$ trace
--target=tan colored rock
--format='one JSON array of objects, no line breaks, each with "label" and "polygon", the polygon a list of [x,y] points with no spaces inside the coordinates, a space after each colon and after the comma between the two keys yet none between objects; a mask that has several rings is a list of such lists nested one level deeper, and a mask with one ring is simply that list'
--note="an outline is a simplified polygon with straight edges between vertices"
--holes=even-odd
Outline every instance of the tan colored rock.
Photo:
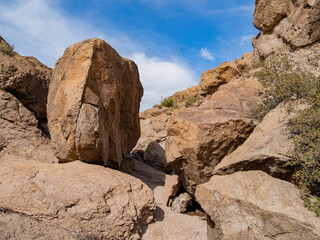
[{"label": "tan colored rock", "polygon": [[51,137],[51,142],[55,155],[63,162],[73,161],[78,159],[85,162],[98,163],[110,166],[117,167],[121,164],[123,156],[127,155],[135,145],[140,135],[140,128],[138,114],[140,101],[143,93],[143,89],[139,79],[138,69],[134,62],[119,56],[117,52],[105,42],[99,39],[89,39],[70,46],[58,61],[54,70],[48,98],[48,118]]},{"label": "tan colored rock", "polygon": [[38,122],[33,113],[32,113],[27,109],[11,94],[0,89],[0,159],[3,159],[10,155],[20,156],[30,160],[36,160],[46,162],[57,162],[57,160],[51,151],[50,147],[48,145],[50,140],[37,128]]},{"label": "tan colored rock", "polygon": [[169,165],[179,176],[184,186],[189,193],[194,194],[196,186],[209,180],[215,167],[222,159],[236,149],[249,136],[253,129],[253,124],[251,120],[241,117],[236,113],[222,109],[214,110],[182,109],[174,112],[168,132],[166,144],[166,156]]},{"label": "tan colored rock", "polygon": [[264,89],[261,84],[256,78],[250,77],[241,77],[219,87],[219,90],[204,100],[202,104],[197,108],[204,110],[210,110],[208,109],[217,110],[222,110],[231,111],[239,114],[243,116],[248,116],[252,108],[263,99],[256,94]]},{"label": "tan colored rock", "polygon": [[293,149],[293,145],[291,137],[287,129],[289,119],[295,114],[288,115],[285,104],[280,104],[278,107],[268,113],[263,120],[254,130],[250,136],[242,145],[229,155],[224,158],[217,166],[214,174],[230,174],[237,171],[260,170],[265,172],[275,177],[278,177],[282,179],[290,179],[292,173],[291,170],[283,166],[284,162],[289,160]]},{"label": "tan colored rock", "polygon": [[241,74],[240,70],[237,65],[236,62],[224,62],[216,68],[207,70],[203,73],[202,73],[199,85],[200,87],[200,94],[204,95],[211,94],[217,91],[218,87],[221,85],[226,83],[235,78],[240,76]]},{"label": "tan colored rock", "polygon": [[[100,166],[86,164],[79,161],[63,164],[46,164],[17,158],[10,161],[0,160],[0,191],[5,194],[0,194],[0,205],[5,213],[12,213],[27,217],[30,222],[35,221],[57,229],[53,239],[67,239],[62,237],[66,234],[65,230],[77,239],[81,238],[114,239],[139,239],[139,233],[142,226],[149,223],[152,219],[155,206],[153,194],[151,190],[139,180],[120,172]],[[38,230],[46,233],[49,227],[41,229],[39,225]],[[18,237],[22,240],[23,233]],[[60,233],[64,234],[59,238]]]},{"label": "tan colored rock", "polygon": [[[12,94],[29,110],[34,113],[37,119],[40,120],[46,121],[47,116],[46,111],[46,107],[48,91],[48,87],[52,72],[48,67],[41,63],[36,58],[30,57],[26,57],[20,56],[17,52],[10,56],[0,52],[0,88]],[[4,41],[0,36],[0,43]]]},{"label": "tan colored rock", "polygon": [[169,206],[170,208],[169,200],[174,198],[177,194],[181,185],[178,175],[171,175],[166,178],[165,184],[162,195],[162,202],[165,206]]},{"label": "tan colored rock", "polygon": [[171,116],[167,114],[167,109],[161,108],[163,109],[153,108],[140,113],[141,136],[138,141],[135,147],[134,146],[134,151],[145,151],[150,143],[154,141],[158,142],[163,149],[165,148],[165,143],[167,135],[167,131],[169,120]]},{"label": "tan colored rock", "polygon": [[179,91],[172,95],[172,96],[179,107],[184,107],[190,105],[196,105],[200,97],[199,98],[200,90],[200,86],[198,85],[196,85],[181,91]]},{"label": "tan colored rock", "polygon": [[27,240],[31,239],[46,240],[57,240],[55,239],[64,240],[70,240],[83,239],[91,236],[83,235],[76,235],[61,227],[52,224],[48,224],[44,222],[38,220],[32,219],[27,216],[21,215],[18,213],[6,212],[8,211],[0,212],[0,234],[1,232],[0,240],[18,240],[23,239]]},{"label": "tan colored rock", "polygon": [[315,217],[314,213],[307,210],[303,205],[299,191],[293,184],[285,181],[273,178],[265,173],[260,171],[250,171],[246,172],[238,172],[231,175],[221,176],[213,176],[209,182],[198,186],[195,194],[198,201],[209,216],[208,221],[208,239],[216,240],[223,239],[227,240],[254,239],[258,239],[265,240],[270,239],[295,240],[306,239],[315,240],[320,238],[320,219]]},{"label": "tan colored rock", "polygon": [[311,45],[320,40],[320,1],[312,1],[302,0],[294,1],[286,0],[281,2],[274,0],[260,0],[256,2],[256,6],[254,14],[254,24],[261,32],[253,42],[255,51],[260,57],[264,58],[271,54],[280,50],[284,50],[288,51],[292,48],[295,49]]},{"label": "tan colored rock", "polygon": [[254,24],[256,28],[260,29],[262,31],[267,32],[273,29],[274,27],[278,25],[281,20],[285,17],[286,17],[289,10],[289,1],[285,0],[281,1],[275,0],[256,0],[255,4],[254,17],[253,24]]},{"label": "tan colored rock", "polygon": [[180,177],[184,186],[189,193],[193,194],[197,185],[208,181],[212,175],[214,169],[219,162],[243,143],[253,130],[254,126],[252,120],[246,117],[254,104],[260,100],[256,93],[261,89],[261,85],[255,78],[239,78],[219,87],[218,91],[206,98],[200,106],[196,109],[181,109],[174,112],[170,121],[166,145],[166,151],[167,161],[169,165]]}]

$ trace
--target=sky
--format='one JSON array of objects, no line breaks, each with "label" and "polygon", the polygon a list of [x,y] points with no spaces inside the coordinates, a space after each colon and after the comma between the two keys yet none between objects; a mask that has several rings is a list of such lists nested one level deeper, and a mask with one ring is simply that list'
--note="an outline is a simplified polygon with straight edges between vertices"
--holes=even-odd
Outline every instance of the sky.
[{"label": "sky", "polygon": [[144,88],[144,94],[141,104],[140,111],[150,108],[162,99],[171,95],[176,92],[198,84],[202,72],[215,67],[226,61],[232,61],[253,50],[251,42],[252,38],[258,34],[258,30],[252,25],[254,6],[254,0],[125,0],[0,0],[0,34],[6,41],[15,46],[15,51],[22,55],[35,57],[48,66],[53,68],[57,60],[62,56],[65,49],[72,44],[90,38],[101,38],[111,45],[121,56],[134,60],[138,66],[141,81]]}]

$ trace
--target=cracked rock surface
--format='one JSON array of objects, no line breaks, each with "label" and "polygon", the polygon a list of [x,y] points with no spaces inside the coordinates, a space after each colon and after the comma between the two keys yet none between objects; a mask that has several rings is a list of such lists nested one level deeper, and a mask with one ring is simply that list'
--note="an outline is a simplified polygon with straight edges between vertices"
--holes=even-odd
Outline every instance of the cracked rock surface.
[{"label": "cracked rock surface", "polygon": [[[0,239],[18,239],[25,235],[25,240],[37,236],[46,236],[42,239],[75,239],[139,239],[139,232],[142,226],[151,222],[155,208],[154,198],[151,190],[139,180],[120,172],[100,166],[86,164],[79,161],[65,164],[48,164],[16,158],[0,159],[0,192],[5,194],[0,195],[1,212],[0,217],[0,230],[3,230]],[[17,224],[17,228],[13,222]]]},{"label": "cracked rock surface", "polygon": [[135,145],[140,136],[139,107],[143,91],[140,81],[137,67],[133,61],[121,57],[112,47],[102,40],[94,38],[82,41],[67,48],[63,56],[57,61],[49,88],[48,103],[48,124],[51,136],[51,145],[55,154],[61,162],[68,162],[78,160],[85,162],[102,164],[106,166],[117,167],[121,164],[123,156],[127,155]]}]

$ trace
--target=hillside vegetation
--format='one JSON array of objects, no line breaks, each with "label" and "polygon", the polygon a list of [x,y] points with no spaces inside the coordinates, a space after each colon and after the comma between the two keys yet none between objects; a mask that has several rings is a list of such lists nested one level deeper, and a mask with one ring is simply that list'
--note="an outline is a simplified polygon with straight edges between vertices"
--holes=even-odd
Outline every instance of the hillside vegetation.
[{"label": "hillside vegetation", "polygon": [[315,76],[298,66],[291,64],[288,55],[275,55],[257,64],[256,63],[257,71],[255,75],[265,88],[263,104],[258,105],[253,111],[254,118],[261,119],[272,109],[282,102],[290,102],[288,109],[288,114],[295,110],[298,100],[308,105],[307,109],[299,110],[298,115],[290,120],[288,128],[292,134],[294,145],[294,149],[291,160],[286,164],[294,167],[295,171],[293,177],[294,182],[298,185],[302,193],[303,198],[307,207],[320,215],[320,135],[320,78]]}]

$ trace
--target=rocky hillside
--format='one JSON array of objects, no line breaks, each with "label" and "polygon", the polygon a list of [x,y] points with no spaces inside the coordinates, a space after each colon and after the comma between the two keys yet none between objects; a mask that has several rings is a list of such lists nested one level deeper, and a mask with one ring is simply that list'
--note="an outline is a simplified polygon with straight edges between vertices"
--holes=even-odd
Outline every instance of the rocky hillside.
[{"label": "rocky hillside", "polygon": [[[288,127],[299,114],[299,110],[309,109],[318,104],[319,99],[313,98],[314,102],[304,102],[290,95],[284,101],[278,100],[259,122],[252,113],[258,104],[265,104],[270,90],[266,84],[270,79],[260,80],[261,72],[266,70],[264,62],[286,56],[286,61],[294,65],[293,72],[303,70],[312,74],[319,83],[320,25],[320,0],[256,0],[253,23],[261,32],[253,40],[254,51],[232,62],[225,62],[216,68],[204,71],[198,85],[174,94],[159,106],[139,113],[139,107],[143,89],[139,79],[138,68],[133,61],[123,58],[107,43],[99,39],[90,39],[71,45],[57,62],[53,71],[34,58],[20,56],[0,37],[0,192],[0,239],[131,239],[160,240],[166,239],[225,240],[243,239],[312,240],[320,239],[320,218],[308,209],[295,177],[298,167],[291,164],[295,155],[298,132],[292,133]],[[315,186],[310,193],[318,196],[319,182],[315,181]],[[313,140],[315,146],[317,139],[318,125],[314,125]],[[307,85],[307,74],[300,78],[302,85]],[[317,198],[308,198],[317,207]],[[319,166],[315,161],[314,176]],[[312,94],[320,91],[316,86]]]}]

